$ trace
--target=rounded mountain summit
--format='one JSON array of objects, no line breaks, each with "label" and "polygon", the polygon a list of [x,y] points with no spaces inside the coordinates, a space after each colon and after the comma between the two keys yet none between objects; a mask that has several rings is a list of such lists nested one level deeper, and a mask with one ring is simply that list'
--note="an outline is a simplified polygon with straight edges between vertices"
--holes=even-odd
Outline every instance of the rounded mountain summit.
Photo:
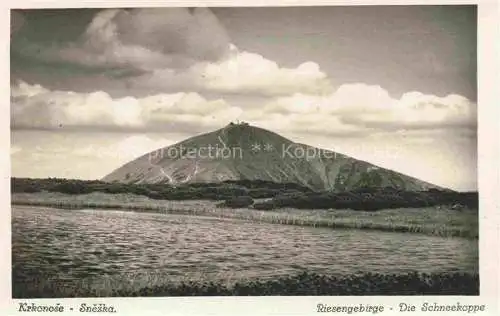
[{"label": "rounded mountain summit", "polygon": [[103,181],[129,183],[162,183],[176,185],[187,183],[215,183],[230,180],[259,180],[283,183],[295,183],[314,190],[349,191],[361,188],[390,188],[414,191],[438,187],[415,178],[331,151],[294,142],[273,132],[243,123],[232,123],[218,130],[189,138],[173,145],[155,150],[127,163],[103,178]]}]

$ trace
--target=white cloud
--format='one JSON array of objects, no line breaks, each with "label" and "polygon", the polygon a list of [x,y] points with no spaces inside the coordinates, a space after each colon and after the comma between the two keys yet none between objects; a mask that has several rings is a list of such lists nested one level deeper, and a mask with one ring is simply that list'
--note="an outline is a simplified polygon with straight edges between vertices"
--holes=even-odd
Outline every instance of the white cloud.
[{"label": "white cloud", "polygon": [[269,96],[286,95],[294,93],[300,93],[316,95],[323,95],[331,92],[332,86],[326,74],[320,70],[319,66],[313,62],[305,62],[294,68],[284,68],[258,54],[237,50],[234,45],[229,55],[217,62],[198,62],[185,69],[161,68],[127,80],[128,84],[132,87],[138,88],[175,89],[190,89],[196,91],[224,93],[232,93]]},{"label": "white cloud", "polygon": [[99,134],[99,138],[89,133],[76,132],[66,133],[30,131],[15,131],[13,134],[11,154],[12,175],[19,177],[58,177],[92,179],[98,179],[124,164],[148,152],[170,145],[175,142],[163,134],[134,134],[106,133]]},{"label": "white cloud", "polygon": [[22,82],[12,88],[11,107],[11,123],[14,128],[31,128],[54,129],[65,127],[104,127],[128,130],[141,129],[154,129],[161,130],[171,128],[169,124],[180,125],[185,128],[195,126],[199,128],[215,128],[237,118],[242,112],[240,108],[231,106],[221,99],[213,100],[207,100],[196,93],[159,94],[142,98],[128,97],[114,99],[105,92],[100,91],[87,94],[83,93],[52,91],[46,89],[38,85],[32,85]]},{"label": "white cloud", "polygon": [[49,90],[45,88],[38,84],[34,84],[32,85],[21,81],[12,89],[11,90],[11,97],[15,98],[18,97],[32,97],[38,94],[41,94],[49,92]]},{"label": "white cloud", "polygon": [[266,104],[265,112],[291,113],[306,113],[315,112],[323,114],[344,114],[380,111],[389,108],[393,105],[394,101],[390,96],[388,92],[379,86],[372,86],[356,83],[358,84],[345,84],[340,86],[337,90],[325,95],[321,96],[299,93],[295,93],[290,96],[277,98]]},{"label": "white cloud", "polygon": [[113,9],[103,10],[96,14],[84,33],[78,40],[63,47],[49,47],[40,52],[40,47],[33,48],[31,53],[51,61],[64,61],[92,67],[119,68],[135,75],[126,79],[129,88],[164,89],[182,91],[208,91],[265,95],[286,95],[292,93],[322,94],[330,92],[331,85],[326,75],[314,61],[305,61],[294,68],[284,68],[273,61],[253,52],[240,51],[230,40],[224,28],[210,10],[205,8],[198,8],[191,10],[184,8],[140,9]]},{"label": "white cloud", "polygon": [[109,159],[111,158],[116,159],[121,163],[125,163],[131,160],[139,157],[147,153],[167,146],[173,143],[173,141],[166,139],[161,139],[157,140],[140,134],[138,135],[128,136],[117,142],[107,145],[90,143],[85,146],[74,148],[71,152],[72,155],[105,159]]},{"label": "white cloud", "polygon": [[142,87],[171,88],[176,86],[180,88],[187,87],[194,90],[227,93],[241,93],[271,96],[276,95],[286,95],[296,92],[308,94],[323,94],[331,91],[331,84],[325,73],[321,71],[315,62],[305,62],[295,68],[284,68],[258,54],[238,50],[235,46],[231,45],[231,54],[217,62],[198,62],[183,70],[177,70],[169,68],[158,69],[128,81],[130,85],[136,87]]},{"label": "white cloud", "polygon": [[320,94],[326,92],[331,86],[326,74],[320,70],[319,66],[313,62],[306,62],[301,64],[295,68],[280,68],[278,64],[258,54],[233,50],[230,57],[217,63],[213,63],[199,67],[204,87],[210,90],[229,92],[241,91],[266,94],[270,95],[281,94],[289,94],[295,92],[301,92],[311,94]]},{"label": "white cloud", "polygon": [[137,8],[128,10],[122,9],[109,9],[100,11],[93,19],[80,39],[71,45],[60,50],[58,56],[65,60],[91,66],[123,66],[148,71],[164,68],[175,68],[181,65],[190,65],[197,61],[216,60],[225,55],[229,50],[229,40],[224,28],[220,24],[210,10],[205,8],[196,8],[191,11],[185,8]]},{"label": "white cloud", "polygon": [[300,94],[273,99],[267,103],[261,111],[255,111],[244,116],[250,121],[254,121],[263,126],[276,126],[284,130],[299,132],[304,132],[308,131],[316,133],[354,135],[358,133],[367,133],[381,131],[410,130],[419,129],[453,129],[466,128],[475,129],[477,117],[477,105],[466,98],[458,95],[452,94],[445,97],[441,97],[414,92],[406,93],[399,99],[392,98],[387,91],[378,86],[371,86],[363,84],[347,84],[339,87],[334,93],[324,96]]},{"label": "white cloud", "polygon": [[414,92],[404,94],[400,99],[392,98],[382,87],[359,84],[342,85],[335,92],[325,96],[310,95],[297,93],[291,96],[270,99],[263,106],[245,110],[229,104],[223,99],[208,100],[197,93],[185,92],[152,95],[141,98],[130,97],[112,98],[107,93],[100,91],[87,94],[83,93],[52,91],[38,85],[31,85],[21,82],[12,91],[12,102],[11,121],[13,128],[31,128],[54,129],[65,127],[93,128],[97,127],[124,130],[160,130],[197,132],[219,128],[236,119],[242,119],[259,126],[281,132],[320,134],[335,136],[359,137],[363,135],[399,131],[413,131],[452,130],[459,136],[471,137],[475,135],[477,108],[476,104],[461,96],[452,94],[445,97],[440,97]]}]

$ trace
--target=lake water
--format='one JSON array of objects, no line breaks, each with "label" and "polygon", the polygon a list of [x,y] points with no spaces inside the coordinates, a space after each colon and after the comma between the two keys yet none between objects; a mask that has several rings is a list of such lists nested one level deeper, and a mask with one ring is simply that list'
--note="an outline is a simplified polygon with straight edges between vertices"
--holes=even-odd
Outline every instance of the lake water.
[{"label": "lake water", "polygon": [[224,275],[230,273],[237,277],[261,277],[292,274],[305,270],[313,272],[332,274],[348,274],[367,271],[380,273],[456,271],[478,272],[478,241],[459,238],[445,238],[406,233],[393,233],[357,230],[339,230],[248,222],[241,220],[103,210],[61,210],[42,207],[29,207],[13,206],[12,217],[12,260],[16,278],[35,275],[52,276],[62,279],[73,280],[111,275],[139,274],[149,272],[164,273],[174,279],[198,276],[201,271],[206,275]]}]

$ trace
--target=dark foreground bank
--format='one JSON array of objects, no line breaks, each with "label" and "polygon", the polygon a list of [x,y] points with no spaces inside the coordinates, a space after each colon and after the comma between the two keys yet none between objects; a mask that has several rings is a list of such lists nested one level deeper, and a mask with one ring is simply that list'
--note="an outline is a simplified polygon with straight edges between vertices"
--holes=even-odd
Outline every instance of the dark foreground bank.
[{"label": "dark foreground bank", "polygon": [[380,274],[368,273],[357,275],[336,277],[303,272],[299,275],[268,280],[241,281],[230,285],[220,282],[197,282],[192,281],[175,284],[168,284],[127,290],[110,288],[86,288],[75,286],[63,286],[57,282],[23,282],[13,279],[13,298],[51,298],[74,297],[138,297],[189,296],[319,296],[394,295],[479,295],[479,275],[475,273],[436,273],[428,274],[424,273],[392,274]]}]

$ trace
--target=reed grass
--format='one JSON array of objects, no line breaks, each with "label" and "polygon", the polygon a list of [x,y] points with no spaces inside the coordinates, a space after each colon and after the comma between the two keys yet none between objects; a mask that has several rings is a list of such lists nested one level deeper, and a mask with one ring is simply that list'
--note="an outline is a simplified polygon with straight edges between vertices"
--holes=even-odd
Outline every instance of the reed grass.
[{"label": "reed grass", "polygon": [[13,286],[13,298],[52,298],[75,297],[129,297],[140,296],[144,297],[157,296],[240,296],[297,295],[479,295],[479,277],[477,273],[464,273],[460,272],[444,273],[420,273],[414,272],[403,274],[391,274],[365,273],[341,276],[316,274],[305,271],[300,274],[263,279],[244,279],[229,283],[222,280],[198,279],[184,280],[173,283],[155,273],[148,281],[145,277],[135,278],[128,275],[111,281],[105,281],[97,284],[83,280],[76,282],[64,282],[60,280],[43,277],[23,281],[14,279]]},{"label": "reed grass", "polygon": [[148,212],[168,214],[178,214],[247,220],[247,221],[289,225],[308,226],[319,228],[346,229],[358,229],[408,233],[420,233],[430,235],[446,237],[462,237],[472,239],[477,239],[479,235],[477,210],[466,210],[458,211],[449,209],[432,207],[413,209],[394,209],[371,212],[344,210],[307,210],[286,208],[270,211],[262,211],[249,208],[234,209],[217,207],[217,201],[201,200],[178,201],[164,200],[156,200],[141,196],[130,194],[117,194],[95,193],[76,195],[71,195],[60,193],[38,192],[36,193],[13,193],[11,201],[12,205],[19,205],[68,209],[96,209],[127,210],[139,212]]}]

